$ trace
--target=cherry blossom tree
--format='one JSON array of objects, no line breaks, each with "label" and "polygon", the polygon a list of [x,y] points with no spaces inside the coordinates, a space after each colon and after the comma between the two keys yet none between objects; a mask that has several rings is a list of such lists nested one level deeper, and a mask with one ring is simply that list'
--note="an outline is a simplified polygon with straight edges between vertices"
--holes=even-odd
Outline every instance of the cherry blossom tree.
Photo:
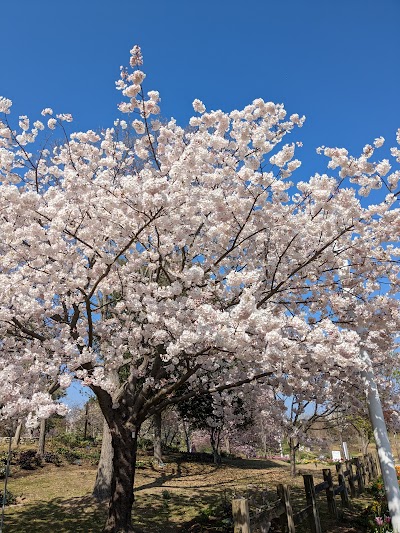
[{"label": "cherry blossom tree", "polygon": [[[1,335],[0,384],[1,416],[19,418],[28,411],[42,418],[57,408],[43,385],[50,382],[66,388],[74,378],[93,390],[111,432],[113,451],[113,476],[106,532],[132,532],[133,481],[138,431],[145,420],[169,406],[197,395],[219,393],[272,376],[293,375],[300,366],[312,376],[323,369],[339,380],[356,380],[363,365],[359,358],[357,326],[367,327],[366,346],[380,365],[393,345],[393,334],[400,324],[396,298],[398,278],[398,238],[400,226],[396,189],[400,175],[386,159],[373,163],[373,154],[385,141],[380,137],[358,157],[351,157],[345,149],[320,149],[328,158],[332,176],[316,174],[306,181],[290,182],[291,175],[301,164],[294,156],[301,143],[282,141],[305,121],[295,113],[288,117],[283,105],[257,99],[242,110],[207,112],[202,102],[196,99],[189,129],[180,128],[173,119],[163,124],[159,119],[159,92],[143,92],[142,54],[137,46],[131,50],[130,69],[123,68],[117,86],[124,98],[118,109],[128,117],[102,132],[66,133],[71,117],[45,108],[39,121],[20,116],[18,126],[8,119],[12,101],[0,98],[0,212],[2,228],[0,243],[0,331]],[[387,188],[387,194],[379,203],[360,202],[359,196],[381,187]],[[126,142],[124,135],[128,120],[136,132],[135,142]],[[53,132],[65,139],[51,148],[49,137]],[[392,156],[399,161],[400,148],[392,148]]]}]

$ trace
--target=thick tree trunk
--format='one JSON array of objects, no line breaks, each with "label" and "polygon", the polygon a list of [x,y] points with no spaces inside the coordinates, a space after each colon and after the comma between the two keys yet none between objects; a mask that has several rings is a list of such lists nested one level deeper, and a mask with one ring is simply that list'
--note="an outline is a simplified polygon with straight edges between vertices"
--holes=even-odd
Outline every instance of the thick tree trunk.
[{"label": "thick tree trunk", "polygon": [[113,476],[111,486],[111,495],[109,505],[107,521],[103,531],[105,533],[134,533],[138,532],[132,527],[132,508],[134,500],[133,488],[137,447],[137,437],[139,429],[133,434],[121,424],[114,424],[111,429],[111,433],[113,450]]},{"label": "thick tree trunk", "polygon": [[104,419],[103,428],[103,434],[101,451],[94,488],[92,493],[96,500],[100,502],[109,499],[111,496],[111,486],[113,471],[113,451],[111,435],[109,428],[105,420]]},{"label": "thick tree trunk", "polygon": [[161,441],[162,423],[162,413],[156,413],[153,415],[154,431],[153,445],[154,449],[154,460],[159,464],[163,464],[162,455],[162,445]]},{"label": "thick tree trunk", "polygon": [[40,429],[38,447],[37,453],[42,456],[45,452],[45,445],[46,425],[46,419],[41,419],[40,424]]},{"label": "thick tree trunk", "polygon": [[292,439],[289,439],[289,444],[290,452],[289,450],[290,456],[290,473],[293,478],[296,474],[296,453],[299,446],[299,445],[295,443]]},{"label": "thick tree trunk", "polygon": [[19,445],[21,436],[22,428],[22,421],[18,423],[13,439],[13,446],[15,446],[15,447]]}]

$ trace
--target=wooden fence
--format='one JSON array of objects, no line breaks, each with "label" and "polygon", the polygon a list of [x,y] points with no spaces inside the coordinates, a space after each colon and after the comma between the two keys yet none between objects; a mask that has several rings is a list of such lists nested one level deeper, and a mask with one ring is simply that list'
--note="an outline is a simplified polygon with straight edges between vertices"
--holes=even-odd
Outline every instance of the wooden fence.
[{"label": "wooden fence", "polygon": [[255,531],[262,533],[267,533],[270,529],[273,520],[278,521],[282,532],[295,533],[297,525],[308,519],[310,533],[322,533],[320,522],[318,504],[316,496],[320,493],[325,493],[329,513],[333,518],[338,518],[337,500],[336,496],[340,495],[341,505],[345,507],[350,507],[350,499],[363,492],[366,485],[380,474],[379,463],[375,455],[368,454],[361,458],[356,458],[336,465],[336,473],[337,481],[335,485],[331,469],[322,469],[323,481],[314,486],[314,479],[312,475],[303,475],[306,506],[296,513],[293,512],[290,494],[290,488],[286,485],[281,484],[277,485],[278,500],[270,505],[259,508],[254,513],[250,513],[249,501],[245,498],[234,499],[232,503],[232,509],[234,524],[234,533],[251,533]]}]

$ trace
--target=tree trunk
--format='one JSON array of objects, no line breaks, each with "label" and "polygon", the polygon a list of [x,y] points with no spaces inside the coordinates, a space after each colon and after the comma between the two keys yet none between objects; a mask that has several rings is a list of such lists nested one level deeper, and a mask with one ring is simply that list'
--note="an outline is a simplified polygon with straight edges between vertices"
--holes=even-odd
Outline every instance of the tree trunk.
[{"label": "tree trunk", "polygon": [[45,451],[45,445],[46,425],[46,419],[41,419],[40,422],[40,429],[38,447],[37,453],[41,456],[44,455]]},{"label": "tree trunk", "polygon": [[214,464],[218,465],[221,464],[221,457],[219,453],[219,443],[220,431],[219,429],[211,428],[210,436],[210,440],[212,448],[214,461]]},{"label": "tree trunk", "polygon": [[134,434],[121,424],[115,423],[111,429],[111,434],[113,450],[113,474],[111,486],[111,494],[106,524],[103,530],[104,533],[136,533],[132,525],[132,508],[134,500],[133,488],[137,447],[137,438],[139,427]]},{"label": "tree trunk", "polygon": [[368,452],[369,442],[370,442],[368,437],[361,437],[361,441],[362,453],[363,456],[367,454]]},{"label": "tree trunk", "polygon": [[161,430],[162,431],[162,413],[156,413],[153,415],[154,431],[154,437],[153,441],[154,453],[154,459],[159,465],[163,464],[162,455]]},{"label": "tree trunk", "polygon": [[109,499],[111,496],[111,484],[113,472],[113,451],[111,435],[107,422],[104,419],[103,426],[103,434],[101,451],[94,488],[92,493],[95,499],[100,502]]},{"label": "tree trunk", "polygon": [[89,400],[86,404],[85,409],[85,416],[84,429],[84,433],[83,437],[86,441],[87,437],[88,425],[89,405]]},{"label": "tree trunk", "polygon": [[296,453],[299,446],[299,445],[295,443],[292,439],[289,439],[290,459],[290,473],[293,478],[296,474]]},{"label": "tree trunk", "polygon": [[22,429],[22,421],[18,423],[13,439],[13,446],[18,446],[20,442],[21,435]]},{"label": "tree trunk", "polygon": [[185,421],[183,421],[183,429],[184,431],[186,448],[188,453],[191,453],[192,449],[190,437],[190,431],[189,424]]},{"label": "tree trunk", "polygon": [[225,438],[225,450],[227,455],[229,455],[231,453],[230,444],[229,436],[226,435]]}]

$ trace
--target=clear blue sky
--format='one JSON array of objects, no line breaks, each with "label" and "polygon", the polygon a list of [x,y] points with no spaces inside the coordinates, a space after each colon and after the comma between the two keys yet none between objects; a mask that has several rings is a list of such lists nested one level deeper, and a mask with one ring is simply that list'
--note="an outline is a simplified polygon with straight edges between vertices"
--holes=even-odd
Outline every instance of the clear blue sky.
[{"label": "clear blue sky", "polygon": [[245,105],[257,97],[284,103],[290,113],[296,112],[307,116],[306,124],[296,137],[305,144],[299,159],[308,161],[300,171],[302,180],[310,172],[316,160],[320,170],[325,161],[314,155],[317,145],[344,146],[355,152],[381,134],[394,145],[395,131],[400,125],[400,1],[392,0],[249,0],[241,2],[234,0],[168,0],[138,1],[132,0],[69,0],[65,3],[51,0],[20,0],[16,2],[3,2],[1,9],[2,52],[0,56],[0,94],[13,100],[15,114],[27,114],[35,119],[43,107],[52,107],[57,112],[73,113],[75,131],[109,126],[118,115],[116,104],[122,98],[113,85],[119,74],[119,65],[128,65],[129,51],[133,44],[140,44],[144,53],[145,89],[160,91],[162,116],[173,116],[184,125],[192,113],[191,102],[197,97],[210,109],[231,110]]}]

